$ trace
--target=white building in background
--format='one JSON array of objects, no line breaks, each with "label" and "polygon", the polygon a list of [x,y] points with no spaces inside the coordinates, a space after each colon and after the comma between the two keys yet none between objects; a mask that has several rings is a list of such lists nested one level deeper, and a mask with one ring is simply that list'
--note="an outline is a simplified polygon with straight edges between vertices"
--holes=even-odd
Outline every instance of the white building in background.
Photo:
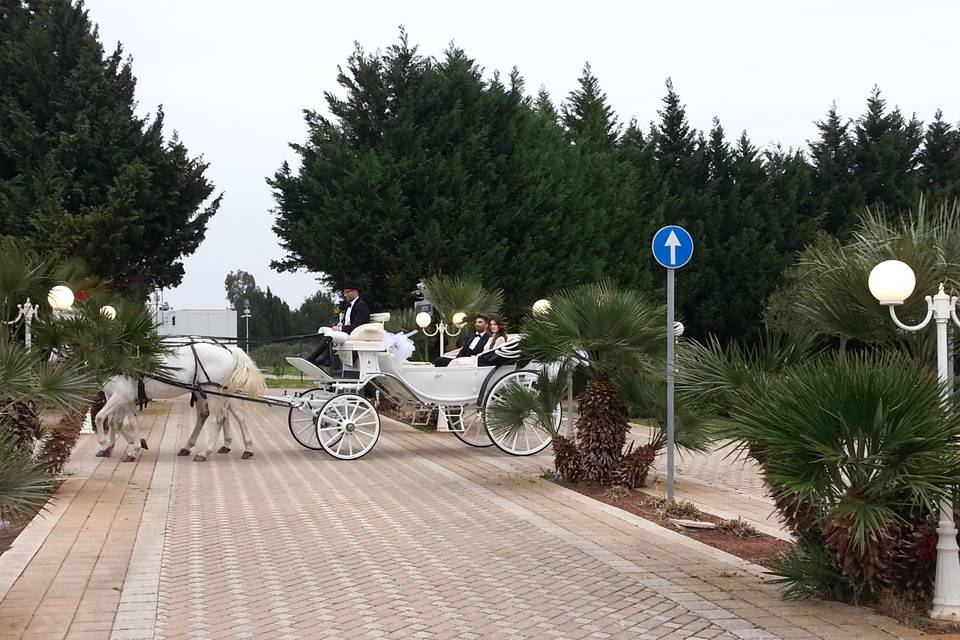
[{"label": "white building in background", "polygon": [[209,336],[236,340],[237,336],[237,310],[209,309],[170,309],[161,311],[157,318],[157,332],[161,335],[176,335]]}]

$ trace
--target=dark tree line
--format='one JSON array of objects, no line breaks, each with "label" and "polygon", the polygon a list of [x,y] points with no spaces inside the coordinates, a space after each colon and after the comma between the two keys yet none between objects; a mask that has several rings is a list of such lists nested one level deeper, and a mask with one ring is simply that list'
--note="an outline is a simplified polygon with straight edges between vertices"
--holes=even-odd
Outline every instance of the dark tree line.
[{"label": "dark tree line", "polygon": [[319,327],[333,325],[337,318],[333,313],[336,305],[328,295],[320,290],[308,298],[296,309],[291,309],[287,303],[271,292],[270,288],[263,290],[257,284],[252,274],[242,270],[229,272],[225,279],[226,296],[231,306],[237,310],[238,330],[237,334],[243,341],[246,337],[246,320],[242,316],[245,304],[249,305],[250,312],[249,325],[251,345],[256,346],[269,342],[271,338],[311,334],[315,334]]},{"label": "dark tree line", "polygon": [[107,55],[81,1],[59,0],[12,0],[0,4],[0,235],[17,237],[38,251],[82,258],[94,274],[112,280],[113,291],[142,296],[152,288],[178,285],[183,276],[182,256],[193,254],[203,239],[208,221],[219,207],[220,197],[211,198],[214,188],[204,175],[208,165],[191,155],[177,136],[164,137],[162,108],[149,121],[135,115],[135,83],[130,58],[124,58],[120,45]]},{"label": "dark tree line", "polygon": [[480,66],[461,49],[451,48],[438,60],[420,54],[404,35],[382,54],[356,49],[336,78],[342,91],[325,95],[331,117],[307,110],[307,141],[293,145],[303,161],[297,170],[284,164],[270,182],[277,200],[275,228],[288,254],[274,266],[281,270],[308,269],[325,273],[334,287],[348,279],[361,280],[369,289],[366,297],[379,309],[408,305],[410,288],[421,276],[436,273],[478,275],[486,285],[505,289],[509,315],[520,316],[532,301],[562,287],[609,277],[622,285],[653,291],[662,286],[663,273],[651,260],[649,245],[653,232],[664,223],[683,224],[694,234],[698,249],[678,288],[678,308],[692,336],[714,333],[725,339],[746,337],[757,327],[766,298],[781,284],[783,270],[818,231],[848,236],[862,207],[879,203],[892,213],[914,206],[922,193],[933,200],[960,196],[960,136],[938,111],[929,125],[888,106],[878,88],[869,96],[864,114],[852,120],[829,109],[808,149],[757,148],[745,132],[730,137],[716,118],[709,132],[691,126],[683,102],[670,81],[657,118],[645,129],[632,120],[624,125],[612,109],[588,64],[576,88],[558,106],[544,90],[530,97],[517,70],[485,80]]}]

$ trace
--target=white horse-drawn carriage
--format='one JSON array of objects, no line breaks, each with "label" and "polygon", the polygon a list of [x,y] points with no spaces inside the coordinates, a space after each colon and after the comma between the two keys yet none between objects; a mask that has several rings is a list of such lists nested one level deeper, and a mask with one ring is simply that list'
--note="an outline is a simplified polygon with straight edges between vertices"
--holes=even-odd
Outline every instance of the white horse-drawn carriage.
[{"label": "white horse-drawn carriage", "polygon": [[[385,397],[398,407],[408,407],[425,422],[427,417],[436,414],[438,431],[451,432],[464,443],[478,447],[494,445],[512,455],[531,455],[543,450],[551,441],[551,436],[532,419],[522,429],[508,433],[492,429],[485,418],[487,408],[499,398],[508,385],[517,384],[530,388],[547,369],[542,365],[529,363],[521,369],[520,335],[514,335],[494,352],[494,365],[435,367],[429,363],[408,361],[414,349],[408,334],[384,332],[383,323],[389,320],[389,314],[372,314],[371,322],[355,329],[347,340],[333,347],[343,364],[343,377],[333,377],[303,358],[287,358],[288,362],[316,382],[316,387],[294,397],[276,396],[267,398],[291,406],[288,418],[290,431],[299,444],[309,449],[322,450],[339,459],[356,459],[368,453],[378,441],[382,422],[376,405]],[[559,403],[554,411],[555,424],[560,425],[561,407]]]}]

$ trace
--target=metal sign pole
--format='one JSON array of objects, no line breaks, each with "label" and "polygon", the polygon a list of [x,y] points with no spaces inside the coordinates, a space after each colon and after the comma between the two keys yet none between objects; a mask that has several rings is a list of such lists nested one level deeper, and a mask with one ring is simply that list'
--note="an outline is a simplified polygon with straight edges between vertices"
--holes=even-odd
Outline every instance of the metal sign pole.
[{"label": "metal sign pole", "polygon": [[666,322],[667,350],[667,361],[666,365],[667,371],[666,411],[667,431],[667,473],[666,498],[668,502],[673,502],[675,465],[674,457],[675,451],[674,398],[674,347],[675,343],[674,328],[674,289],[675,269],[667,269],[667,318]]}]

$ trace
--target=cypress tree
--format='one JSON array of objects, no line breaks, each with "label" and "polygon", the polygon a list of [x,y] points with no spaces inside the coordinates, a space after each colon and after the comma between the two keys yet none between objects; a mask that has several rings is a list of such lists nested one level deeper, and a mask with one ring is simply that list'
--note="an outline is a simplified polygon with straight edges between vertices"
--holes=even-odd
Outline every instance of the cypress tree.
[{"label": "cypress tree", "polygon": [[890,211],[906,210],[914,204],[918,196],[917,153],[922,140],[922,125],[915,117],[906,122],[897,108],[886,114],[886,102],[882,97],[879,89],[875,88],[868,99],[866,113],[855,123],[852,174],[863,192],[865,205],[883,204]]},{"label": "cypress tree", "polygon": [[821,137],[809,145],[814,168],[814,187],[818,195],[818,208],[823,217],[823,227],[828,232],[841,235],[845,234],[851,230],[863,205],[864,197],[861,189],[853,177],[854,172],[853,145],[849,130],[849,124],[841,120],[834,102],[824,120],[815,122]]},{"label": "cypress tree", "polygon": [[920,187],[930,202],[952,201],[960,196],[960,133],[942,118],[942,110],[937,110],[933,120],[925,130],[923,147],[918,154]]},{"label": "cypress tree", "polygon": [[570,93],[562,109],[562,121],[570,141],[579,146],[607,148],[612,146],[618,138],[620,128],[613,110],[608,104],[606,95],[600,88],[598,79],[592,72],[590,64],[586,63],[578,80],[578,88]]},{"label": "cypress tree", "polygon": [[208,200],[214,188],[204,176],[207,164],[191,156],[177,136],[165,141],[163,112],[159,109],[151,122],[135,115],[134,80],[130,58],[124,59],[121,46],[106,56],[81,0],[13,0],[0,8],[0,226],[4,234],[24,238],[37,250],[81,257],[96,275],[111,279],[114,291],[142,296],[151,288],[177,285],[183,277],[182,257],[194,253],[204,236],[209,219],[219,208],[220,199]]}]

